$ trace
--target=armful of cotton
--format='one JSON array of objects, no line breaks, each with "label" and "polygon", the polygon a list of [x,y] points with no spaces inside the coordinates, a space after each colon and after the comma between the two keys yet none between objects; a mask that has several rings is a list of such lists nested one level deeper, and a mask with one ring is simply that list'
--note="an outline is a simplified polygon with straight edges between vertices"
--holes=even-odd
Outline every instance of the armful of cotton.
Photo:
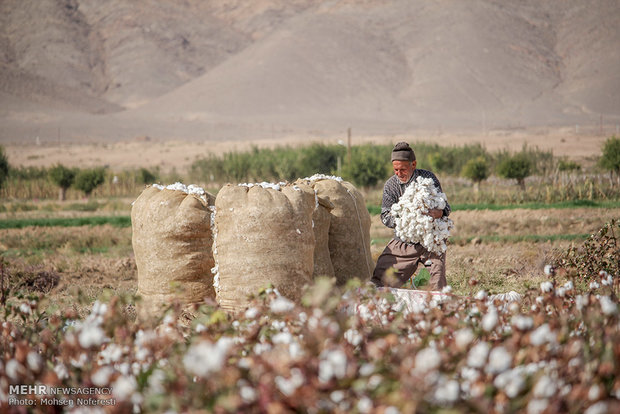
[{"label": "armful of cotton", "polygon": [[396,235],[404,242],[421,243],[427,250],[440,254],[445,252],[447,248],[447,240],[453,227],[453,221],[446,216],[435,220],[427,213],[432,209],[442,209],[446,207],[447,199],[446,195],[435,187],[432,179],[428,178],[418,177],[406,190],[398,202],[392,206],[391,213],[394,218]]}]

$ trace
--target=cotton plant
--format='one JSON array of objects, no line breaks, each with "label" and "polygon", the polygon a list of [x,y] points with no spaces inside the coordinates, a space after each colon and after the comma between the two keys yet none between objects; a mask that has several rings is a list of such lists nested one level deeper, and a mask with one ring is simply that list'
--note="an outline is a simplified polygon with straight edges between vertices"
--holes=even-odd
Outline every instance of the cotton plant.
[{"label": "cotton plant", "polygon": [[438,209],[442,210],[446,207],[447,201],[446,195],[435,187],[433,180],[429,178],[418,177],[406,190],[398,202],[392,206],[391,213],[395,220],[397,237],[404,242],[419,243],[432,253],[443,254],[447,249],[447,240],[453,227],[453,221],[447,217],[433,219],[429,214],[430,209]]},{"label": "cotton plant", "polygon": [[[556,289],[530,289],[523,294],[524,303],[546,303],[532,308],[502,306],[501,299],[482,290],[472,297],[426,293],[424,306],[413,312],[398,308],[398,290],[386,291],[369,288],[309,290],[301,304],[285,298],[270,287],[254,298],[244,312],[226,315],[214,304],[204,303],[191,326],[177,323],[181,310],[174,305],[155,327],[132,320],[124,300],[94,303],[91,312],[81,319],[71,308],[42,318],[45,303],[32,300],[6,304],[9,318],[0,322],[5,355],[0,364],[0,405],[23,398],[13,394],[24,384],[87,390],[90,404],[82,410],[91,412],[110,404],[115,412],[186,412],[197,406],[222,407],[231,412],[263,412],[269,406],[304,412],[320,406],[325,412],[407,412],[415,400],[419,412],[441,411],[468,412],[474,406],[489,412],[565,412],[567,406],[576,413],[620,412],[620,369],[615,362],[620,354],[613,344],[620,342],[620,309],[617,298],[606,285],[594,290],[564,284],[566,292],[560,295]],[[50,395],[31,396],[39,407],[52,397],[75,403],[81,395],[63,395],[51,390]],[[447,297],[433,306],[434,297]],[[404,387],[400,385],[419,383],[420,387]],[[92,394],[93,386],[101,390]]]}]

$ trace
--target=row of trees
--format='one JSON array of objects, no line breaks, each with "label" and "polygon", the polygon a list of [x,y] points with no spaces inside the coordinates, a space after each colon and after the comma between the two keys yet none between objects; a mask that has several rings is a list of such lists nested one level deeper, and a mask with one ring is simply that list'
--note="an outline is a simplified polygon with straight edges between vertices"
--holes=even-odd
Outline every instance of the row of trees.
[{"label": "row of trees", "polygon": [[64,201],[66,197],[66,191],[72,187],[84,192],[86,197],[90,196],[91,192],[105,181],[106,173],[105,168],[101,167],[89,169],[68,168],[61,164],[57,165],[49,169],[49,177],[52,182],[59,187],[59,200]]},{"label": "row of trees", "polygon": [[[103,187],[103,192],[120,196],[132,195],[145,184],[152,184],[159,181],[160,173],[159,169],[155,168],[151,170],[144,168],[131,169],[115,172],[106,167],[83,168],[67,167],[60,163],[49,167],[19,166],[11,166],[2,146],[0,144],[0,197],[33,198],[49,198],[54,194],[58,194],[58,199],[63,201],[68,197],[76,196],[68,193],[69,189],[81,192],[88,198],[96,189]],[[183,180],[174,170],[163,178],[167,180]]]},{"label": "row of trees", "polygon": [[[305,177],[318,173],[338,175],[361,187],[372,187],[388,178],[392,173],[389,161],[392,145],[367,145],[353,146],[349,154],[344,146],[314,144],[303,148],[282,147],[273,149],[262,149],[254,148],[246,152],[231,152],[218,156],[212,155],[194,162],[190,169],[190,178],[195,181],[204,182],[236,182],[264,180],[278,181],[285,180],[290,181],[300,177]],[[415,151],[418,167],[431,170],[437,173],[468,178],[478,187],[481,182],[493,174],[508,179],[514,179],[523,188],[527,177],[534,175],[546,175],[556,172],[580,170],[580,165],[573,161],[554,159],[552,152],[524,146],[518,154],[504,151],[491,154],[479,144],[456,147],[443,147],[436,144],[416,143],[412,145]],[[605,143],[599,165],[613,174],[620,174],[620,139],[611,136]]]},{"label": "row of trees", "polygon": [[[393,173],[389,161],[392,145],[368,145],[353,146],[348,153],[346,146],[314,144],[303,148],[280,147],[273,149],[252,148],[245,152],[231,152],[218,156],[213,155],[197,160],[191,165],[188,178],[194,182],[208,183],[274,181],[289,181],[319,173],[341,176],[361,187],[374,187],[386,179]],[[490,153],[479,144],[456,147],[443,147],[436,144],[413,143],[419,168],[429,169],[437,173],[454,176],[460,175],[471,180],[477,190],[481,182],[493,174],[508,179],[514,179],[523,188],[527,177],[534,174],[545,175],[555,171],[573,171],[581,168],[575,161],[554,159],[552,153],[524,146],[519,153],[504,151]],[[59,200],[65,200],[67,189],[72,188],[82,191],[87,196],[107,179],[112,179],[104,167],[85,169],[69,168],[59,164],[49,168],[36,168],[32,167],[15,169],[10,167],[2,146],[0,146],[0,189],[8,176],[19,176],[24,179],[50,180],[59,190]],[[614,136],[605,141],[598,166],[614,175],[620,185],[620,139]],[[152,172],[144,168],[133,171],[121,172],[115,179],[137,185],[154,183],[159,175],[158,171]]]}]

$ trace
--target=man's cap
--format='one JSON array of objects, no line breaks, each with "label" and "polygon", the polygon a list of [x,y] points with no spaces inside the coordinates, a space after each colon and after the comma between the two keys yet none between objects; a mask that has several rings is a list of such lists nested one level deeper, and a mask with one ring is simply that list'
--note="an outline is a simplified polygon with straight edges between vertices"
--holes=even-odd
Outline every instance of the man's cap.
[{"label": "man's cap", "polygon": [[416,160],[415,154],[413,150],[408,143],[404,142],[398,142],[394,147],[391,154],[391,161],[409,161],[411,162]]}]

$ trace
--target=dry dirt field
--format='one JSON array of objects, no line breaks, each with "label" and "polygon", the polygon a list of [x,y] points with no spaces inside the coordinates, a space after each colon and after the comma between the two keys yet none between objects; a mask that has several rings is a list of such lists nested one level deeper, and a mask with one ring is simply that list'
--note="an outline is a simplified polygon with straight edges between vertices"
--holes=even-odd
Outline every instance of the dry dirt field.
[{"label": "dry dirt field", "polygon": [[[451,216],[455,223],[454,237],[447,254],[447,277],[456,294],[469,295],[481,288],[497,293],[513,290],[522,292],[546,279],[543,270],[544,266],[552,262],[573,243],[581,243],[580,239],[572,241],[554,240],[536,242],[514,240],[513,236],[551,236],[559,234],[590,234],[595,232],[605,223],[620,216],[620,209],[580,209],[560,209],[493,211],[455,211]],[[74,302],[79,290],[92,300],[100,296],[106,288],[115,293],[135,293],[137,287],[136,270],[131,243],[131,228],[116,228],[106,225],[93,227],[53,228],[33,228],[0,230],[0,247],[14,272],[21,270],[22,274],[46,272],[58,275],[58,283],[47,295],[49,300],[81,310],[81,304]],[[378,216],[373,216],[371,230],[373,260],[377,258],[392,233],[381,224]],[[43,273],[41,281],[29,283],[41,290],[47,289],[49,274]],[[472,287],[468,284],[471,278],[477,280],[479,285]]]}]

